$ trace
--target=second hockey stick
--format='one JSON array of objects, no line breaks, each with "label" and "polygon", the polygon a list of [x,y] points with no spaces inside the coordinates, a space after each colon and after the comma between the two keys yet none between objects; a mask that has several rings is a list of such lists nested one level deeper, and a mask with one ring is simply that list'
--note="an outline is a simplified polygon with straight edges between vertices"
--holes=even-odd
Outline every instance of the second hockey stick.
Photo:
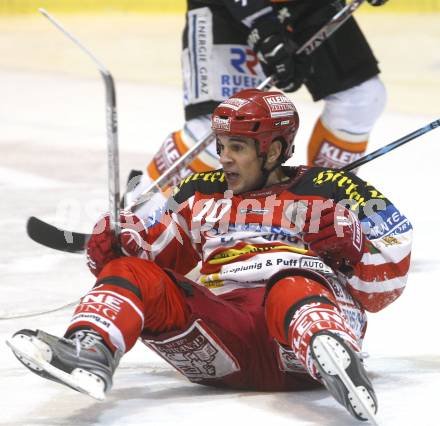
[{"label": "second hockey stick", "polygon": [[[118,220],[119,214],[119,168],[117,134],[116,105],[116,99],[113,78],[109,72],[96,57],[44,10],[40,9],[41,13],[85,52],[89,55],[98,67],[105,82],[106,87],[107,107],[108,139],[109,197],[110,205],[110,217],[115,240],[120,231]],[[82,252],[90,235],[60,229],[33,216],[28,219],[27,226],[27,232],[29,237],[38,243],[54,249],[69,252]],[[213,135],[211,132],[197,143],[178,160],[167,171],[148,187],[130,207],[133,208],[149,200],[153,194],[170,183],[174,175],[185,167],[212,142]],[[343,8],[335,15],[319,30],[298,49],[297,54],[304,53],[308,55],[314,51],[327,39],[345,22],[351,17],[354,12],[365,0],[354,0]],[[258,86],[259,89],[265,89],[273,84],[273,78],[269,77]]]},{"label": "second hockey stick", "polygon": [[[120,191],[119,164],[118,133],[118,126],[116,100],[116,92],[113,78],[110,72],[102,63],[99,59],[62,25],[44,9],[40,8],[39,12],[44,16],[58,29],[83,51],[96,65],[104,82],[106,97],[106,114],[107,136],[108,184],[109,207],[111,228],[115,237],[115,245],[120,232],[119,217]],[[64,231],[64,235],[66,242],[75,246],[75,241],[77,240],[76,233]],[[35,235],[35,229],[33,229],[32,222],[28,221],[27,228],[29,236]],[[70,251],[71,247],[66,250]]]},{"label": "second hockey stick", "polygon": [[[27,224],[27,231],[29,236],[38,243],[54,249],[74,253],[80,253],[84,251],[88,240],[91,235],[81,233],[71,232],[72,241],[67,244],[64,233],[69,231],[64,231],[35,217],[30,217]],[[419,129],[394,141],[379,149],[369,154],[364,156],[350,164],[343,167],[339,171],[350,171],[375,159],[419,137],[440,126],[440,118]]]},{"label": "second hockey stick", "polygon": [[[210,145],[213,139],[213,135],[210,131],[203,139],[198,142],[178,160],[161,176],[144,190],[136,200],[127,208],[135,212],[138,206],[150,200],[154,193],[159,191],[168,185],[172,180],[174,175],[182,169],[187,167],[194,158]],[[327,23],[303,44],[294,54],[304,54],[309,55],[317,49],[327,39],[344,23],[351,17],[354,12],[365,0],[353,0],[332,17]],[[267,90],[274,82],[272,75],[260,83],[257,88],[261,90]]]}]

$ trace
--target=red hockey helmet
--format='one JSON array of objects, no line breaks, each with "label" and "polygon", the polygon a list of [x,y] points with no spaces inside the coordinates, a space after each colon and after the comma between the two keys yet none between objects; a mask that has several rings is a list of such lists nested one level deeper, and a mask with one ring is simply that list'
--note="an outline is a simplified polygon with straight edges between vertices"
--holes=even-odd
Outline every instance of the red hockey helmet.
[{"label": "red hockey helmet", "polygon": [[294,141],[299,125],[299,118],[297,110],[291,100],[279,91],[267,92],[257,89],[247,89],[238,92],[218,105],[212,115],[212,129],[215,135],[242,136],[249,137],[257,141],[258,155],[263,156],[274,139],[281,138],[284,144],[283,155],[279,162],[283,162],[290,158],[294,150]]}]

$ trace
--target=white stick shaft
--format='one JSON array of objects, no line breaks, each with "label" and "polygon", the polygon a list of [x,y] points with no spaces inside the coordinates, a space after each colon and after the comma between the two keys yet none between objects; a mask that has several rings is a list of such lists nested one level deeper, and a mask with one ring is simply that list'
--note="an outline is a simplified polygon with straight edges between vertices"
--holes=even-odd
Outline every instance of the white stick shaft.
[{"label": "white stick shaft", "polygon": [[[198,142],[177,161],[161,176],[156,180],[150,184],[128,208],[135,212],[137,207],[151,199],[155,192],[158,192],[170,183],[173,174],[180,169],[187,166],[200,152],[207,147],[214,135],[211,132]],[[303,52],[308,55],[317,48],[346,21],[365,0],[354,0],[343,8],[327,23],[299,48],[295,53],[298,54]],[[257,88],[261,90],[265,90],[269,88],[273,85],[274,81],[273,77],[269,76],[259,84]]]},{"label": "white stick shaft", "polygon": [[99,59],[87,48],[72,34],[57,20],[52,16],[43,8],[38,8],[39,12],[43,15],[56,27],[75,44],[85,53],[88,55],[97,66],[101,72],[108,73],[109,72]]},{"label": "white stick shaft", "polygon": [[116,105],[116,93],[113,78],[110,72],[96,56],[58,21],[44,9],[40,8],[39,12],[44,16],[60,31],[66,36],[90,58],[96,65],[104,81],[106,93],[106,108],[107,140],[108,178],[110,225],[114,233],[115,243],[117,242],[120,233],[119,216],[120,193],[118,134],[117,110]]}]

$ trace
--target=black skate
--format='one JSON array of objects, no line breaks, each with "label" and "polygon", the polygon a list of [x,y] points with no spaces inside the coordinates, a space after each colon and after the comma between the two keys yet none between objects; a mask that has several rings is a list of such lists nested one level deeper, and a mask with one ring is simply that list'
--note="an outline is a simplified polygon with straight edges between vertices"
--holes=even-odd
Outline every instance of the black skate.
[{"label": "black skate", "polygon": [[40,376],[65,385],[99,400],[105,399],[105,393],[109,391],[112,385],[112,377],[120,357],[119,353],[113,355],[103,342],[101,337],[93,331],[80,331],[76,333],[74,339],[59,338],[39,330],[30,330],[24,329],[15,333],[11,338],[6,341],[19,361],[32,371]]},{"label": "black skate", "polygon": [[351,346],[346,343],[343,339],[334,333],[327,331],[322,331],[311,337],[311,355],[320,374],[324,384],[333,397],[341,404],[357,419],[361,421],[368,421],[377,426],[375,415],[377,411],[377,399],[373,388],[364,368],[361,360]]}]

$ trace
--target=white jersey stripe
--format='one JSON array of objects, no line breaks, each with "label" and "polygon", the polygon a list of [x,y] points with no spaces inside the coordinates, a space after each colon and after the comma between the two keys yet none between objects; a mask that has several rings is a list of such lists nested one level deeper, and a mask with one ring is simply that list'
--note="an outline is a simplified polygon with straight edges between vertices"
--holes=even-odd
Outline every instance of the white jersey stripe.
[{"label": "white jersey stripe", "polygon": [[385,293],[394,291],[405,287],[407,280],[407,276],[390,279],[384,281],[377,281],[367,282],[362,280],[357,277],[354,277],[348,280],[349,285],[356,290],[365,293],[369,294],[376,293]]}]

